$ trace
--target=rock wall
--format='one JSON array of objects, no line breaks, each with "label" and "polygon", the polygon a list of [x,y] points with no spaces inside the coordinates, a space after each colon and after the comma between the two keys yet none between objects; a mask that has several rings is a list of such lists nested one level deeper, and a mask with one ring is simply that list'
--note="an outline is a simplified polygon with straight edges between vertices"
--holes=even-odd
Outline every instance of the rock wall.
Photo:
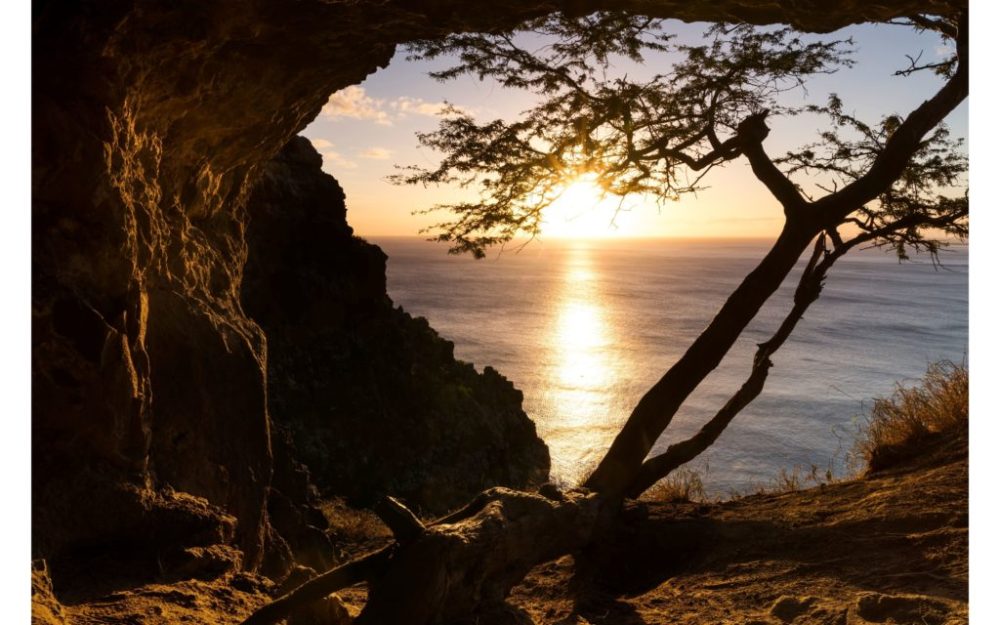
[{"label": "rock wall", "polygon": [[[122,536],[138,536],[152,555],[176,545],[178,535],[160,529],[181,510],[199,523],[210,518],[216,527],[209,534],[240,545],[244,568],[257,569],[274,538],[265,505],[274,469],[268,406],[266,338],[259,325],[245,314],[240,296],[247,253],[247,198],[264,165],[317,115],[330,93],[357,82],[389,61],[397,43],[458,30],[497,28],[559,8],[579,12],[607,6],[691,19],[744,19],[758,23],[788,20],[806,29],[827,30],[852,22],[955,9],[961,2],[930,0],[825,3],[818,0],[785,3],[760,0],[627,0],[577,1],[505,0],[472,4],[455,0],[329,1],[226,0],[190,1],[81,0],[75,4],[41,0],[33,3],[32,186],[33,317],[33,552],[42,557],[119,541]],[[376,251],[357,250],[373,272],[379,263]],[[423,350],[448,351],[426,331]],[[481,391],[510,395],[498,377]],[[353,477],[332,472],[331,483],[348,483]],[[399,327],[415,327],[399,313]]]}]

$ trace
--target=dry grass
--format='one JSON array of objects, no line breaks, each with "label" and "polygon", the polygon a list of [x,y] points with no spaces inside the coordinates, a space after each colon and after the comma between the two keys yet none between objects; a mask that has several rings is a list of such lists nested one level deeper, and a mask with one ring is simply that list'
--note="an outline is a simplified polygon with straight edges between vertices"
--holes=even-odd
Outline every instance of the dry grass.
[{"label": "dry grass", "polygon": [[876,399],[855,443],[853,457],[863,472],[869,473],[890,467],[921,452],[927,443],[943,433],[966,428],[968,423],[968,366],[945,361],[930,365],[920,385],[909,387],[898,385],[891,397]]},{"label": "dry grass", "polygon": [[333,499],[321,502],[320,507],[329,524],[327,533],[339,555],[344,557],[357,555],[379,547],[392,539],[391,532],[371,510],[353,508],[341,499]]},{"label": "dry grass", "polygon": [[759,493],[782,493],[798,491],[807,488],[834,483],[833,471],[829,469],[821,474],[817,465],[810,465],[808,472],[798,465],[790,470],[782,468],[769,486],[762,489]]},{"label": "dry grass", "polygon": [[782,467],[774,481],[772,488],[763,492],[772,492],[781,493],[797,491],[803,489],[803,480],[800,469],[796,466],[790,471]]},{"label": "dry grass", "polygon": [[698,472],[688,469],[678,469],[649,488],[642,496],[644,500],[668,503],[687,502],[702,502],[707,500],[701,476]]},{"label": "dry grass", "polygon": [[768,495],[788,493],[814,487],[831,485],[839,481],[834,475],[832,467],[823,471],[816,465],[810,465],[808,469],[797,465],[790,469],[781,468],[775,476],[765,483],[754,481],[742,489],[731,488],[728,493],[728,500],[733,501],[755,495]]}]

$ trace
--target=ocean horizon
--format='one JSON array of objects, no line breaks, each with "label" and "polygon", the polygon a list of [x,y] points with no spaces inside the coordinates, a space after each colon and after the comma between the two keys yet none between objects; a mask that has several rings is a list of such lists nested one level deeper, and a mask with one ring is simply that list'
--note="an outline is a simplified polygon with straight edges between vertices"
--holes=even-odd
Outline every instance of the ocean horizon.
[{"label": "ocean horizon", "polygon": [[[447,254],[446,247],[417,237],[365,237],[388,254],[387,289],[394,302],[416,316],[424,316],[443,337],[455,343],[455,356],[478,367],[494,367],[524,393],[524,408],[551,450],[553,480],[575,485],[599,459],[638,399],[688,348],[735,287],[771,247],[770,239],[664,239],[626,238],[537,240],[479,260]],[[939,267],[924,253],[900,264],[893,252],[877,249],[853,250],[833,266],[820,299],[812,305],[784,347],[771,358],[774,364],[763,393],[738,416],[717,442],[687,467],[700,473],[709,496],[723,496],[772,485],[782,470],[843,476],[849,471],[848,456],[855,434],[874,398],[891,394],[897,384],[915,384],[929,364],[940,360],[964,361],[968,350],[968,252],[965,244],[954,244],[944,249]],[[756,344],[770,336],[787,313],[799,272],[797,267],[745,331],[722,363],[687,400],[653,452],[693,433],[722,406],[749,373]]]}]

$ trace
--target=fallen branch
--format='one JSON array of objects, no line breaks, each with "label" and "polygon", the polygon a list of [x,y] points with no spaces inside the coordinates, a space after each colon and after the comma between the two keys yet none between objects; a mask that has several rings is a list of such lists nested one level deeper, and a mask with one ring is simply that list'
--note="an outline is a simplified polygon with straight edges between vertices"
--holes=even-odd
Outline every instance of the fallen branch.
[{"label": "fallen branch", "polygon": [[392,497],[385,497],[374,506],[373,511],[385,524],[390,530],[398,543],[404,545],[419,537],[425,530],[424,526],[412,511],[396,499]]},{"label": "fallen branch", "polygon": [[298,609],[320,600],[338,590],[368,580],[384,571],[398,546],[394,544],[335,568],[308,581],[281,597],[259,609],[243,621],[241,625],[271,625],[287,617]]},{"label": "fallen branch", "polygon": [[415,625],[452,620],[468,615],[480,607],[500,602],[534,565],[580,549],[588,543],[604,517],[600,512],[612,509],[595,494],[584,490],[556,494],[548,484],[541,495],[496,487],[480,494],[469,505],[426,526],[401,503],[389,497],[375,507],[375,511],[393,532],[396,543],[316,577],[255,612],[241,625],[270,625],[336,591],[359,582],[369,582],[369,601],[356,621],[359,625]]}]

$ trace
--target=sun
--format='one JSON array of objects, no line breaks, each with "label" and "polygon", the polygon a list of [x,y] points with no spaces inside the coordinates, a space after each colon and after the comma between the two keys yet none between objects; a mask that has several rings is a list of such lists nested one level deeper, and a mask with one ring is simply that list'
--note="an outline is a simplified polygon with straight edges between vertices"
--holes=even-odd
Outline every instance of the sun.
[{"label": "sun", "polygon": [[614,220],[620,202],[616,197],[604,196],[601,189],[595,182],[597,176],[590,174],[578,177],[567,183],[564,189],[556,200],[543,210],[542,235],[557,238],[604,238],[620,234]]}]

